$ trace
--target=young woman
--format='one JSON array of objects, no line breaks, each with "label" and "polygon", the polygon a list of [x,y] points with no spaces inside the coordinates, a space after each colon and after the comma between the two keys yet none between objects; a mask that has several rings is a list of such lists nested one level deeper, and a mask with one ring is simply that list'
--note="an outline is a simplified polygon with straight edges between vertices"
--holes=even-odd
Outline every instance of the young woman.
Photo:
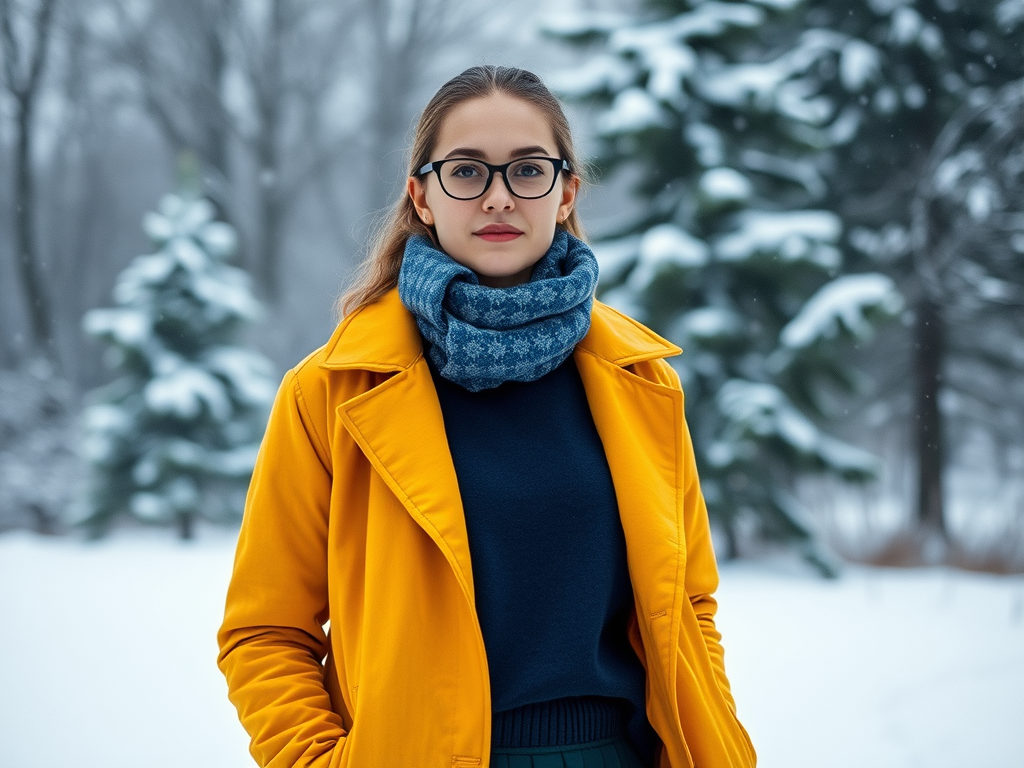
[{"label": "young woman", "polygon": [[250,487],[219,643],[219,664],[259,765],[367,768],[455,768],[568,766],[746,768],[755,764],[754,750],[735,713],[715,624],[717,571],[684,415],[679,377],[664,359],[681,351],[637,322],[594,300],[598,266],[582,236],[574,205],[581,179],[568,125],[558,102],[536,76],[523,70],[491,66],[470,68],[441,87],[419,118],[406,192],[382,230],[362,277],[343,300],[345,316],[329,341],[287,373],[276,400]]}]

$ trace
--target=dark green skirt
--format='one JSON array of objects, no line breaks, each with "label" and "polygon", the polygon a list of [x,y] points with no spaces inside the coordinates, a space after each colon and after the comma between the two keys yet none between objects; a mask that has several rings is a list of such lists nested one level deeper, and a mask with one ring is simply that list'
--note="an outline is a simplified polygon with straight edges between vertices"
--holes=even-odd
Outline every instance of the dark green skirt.
[{"label": "dark green skirt", "polygon": [[504,747],[491,749],[491,768],[646,768],[624,735],[580,744],[549,747]]}]

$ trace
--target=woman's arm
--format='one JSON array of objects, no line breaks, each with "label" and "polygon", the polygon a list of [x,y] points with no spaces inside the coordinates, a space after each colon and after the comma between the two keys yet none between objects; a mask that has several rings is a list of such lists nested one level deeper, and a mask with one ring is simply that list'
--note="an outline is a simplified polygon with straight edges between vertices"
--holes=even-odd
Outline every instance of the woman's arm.
[{"label": "woman's arm", "polygon": [[337,765],[346,734],[341,719],[333,710],[324,683],[322,661],[329,651],[323,625],[327,618],[327,527],[331,482],[329,455],[310,417],[294,371],[287,373],[275,400],[249,488],[226,604],[225,618],[218,634],[219,649],[218,665],[227,679],[229,695],[251,740],[250,752],[261,767],[333,768]]},{"label": "woman's arm", "polygon": [[[713,595],[720,582],[710,531],[707,509],[701,492],[691,437],[684,416],[681,431],[682,512],[686,552],[684,587],[698,625],[702,643],[690,644],[691,633],[680,631],[680,670],[692,670],[710,662],[712,682],[721,694],[721,699],[700,697],[700,704],[686,714],[704,730],[700,742],[714,745],[705,755],[696,755],[699,764],[729,766],[738,768],[756,765],[756,755],[748,734],[736,716],[736,705],[726,673],[721,636],[715,624],[717,602]],[[678,374],[665,360],[657,360],[659,382],[681,390]],[[679,701],[693,702],[693,690],[679,691]],[[690,678],[684,674],[677,683],[687,688],[690,684]],[[702,661],[698,656],[706,649],[706,660]]]},{"label": "woman's arm", "polygon": [[707,509],[700,489],[692,443],[688,428],[683,422],[683,474],[684,478],[683,501],[686,553],[685,590],[696,615],[718,685],[734,715],[736,708],[730,685],[725,672],[724,651],[721,642],[721,633],[716,629],[715,618],[717,610],[717,602],[713,595],[720,583],[710,530]]}]

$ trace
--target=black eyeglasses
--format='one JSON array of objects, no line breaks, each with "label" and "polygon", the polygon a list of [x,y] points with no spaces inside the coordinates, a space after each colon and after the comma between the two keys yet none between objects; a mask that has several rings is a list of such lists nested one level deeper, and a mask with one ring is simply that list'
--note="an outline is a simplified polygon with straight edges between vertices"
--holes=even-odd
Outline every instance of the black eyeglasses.
[{"label": "black eyeglasses", "polygon": [[431,171],[435,172],[443,191],[450,197],[460,200],[470,200],[482,196],[488,189],[496,173],[501,173],[507,188],[513,196],[523,199],[538,199],[552,192],[560,171],[572,172],[568,161],[564,159],[538,156],[521,158],[501,165],[493,165],[479,160],[467,158],[450,158],[429,163],[421,167],[416,174],[421,176]]}]

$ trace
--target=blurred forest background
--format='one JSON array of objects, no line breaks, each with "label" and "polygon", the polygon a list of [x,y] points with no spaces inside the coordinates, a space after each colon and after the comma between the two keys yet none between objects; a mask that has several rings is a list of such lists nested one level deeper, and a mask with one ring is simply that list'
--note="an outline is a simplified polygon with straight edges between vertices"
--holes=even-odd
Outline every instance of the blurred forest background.
[{"label": "blurred forest background", "polygon": [[743,557],[779,545],[793,548],[826,574],[842,559],[891,564],[943,563],[1002,572],[1024,570],[1024,0],[570,0],[492,4],[436,0],[0,0],[0,528],[101,535],[116,524],[156,523],[189,538],[199,518],[235,522],[269,402],[284,371],[327,340],[336,321],[333,305],[359,259],[375,218],[403,191],[406,148],[417,112],[445,79],[478,62],[519,66],[537,71],[565,100],[595,180],[580,208],[603,269],[599,296],[676,342],[702,481],[722,557]]}]

